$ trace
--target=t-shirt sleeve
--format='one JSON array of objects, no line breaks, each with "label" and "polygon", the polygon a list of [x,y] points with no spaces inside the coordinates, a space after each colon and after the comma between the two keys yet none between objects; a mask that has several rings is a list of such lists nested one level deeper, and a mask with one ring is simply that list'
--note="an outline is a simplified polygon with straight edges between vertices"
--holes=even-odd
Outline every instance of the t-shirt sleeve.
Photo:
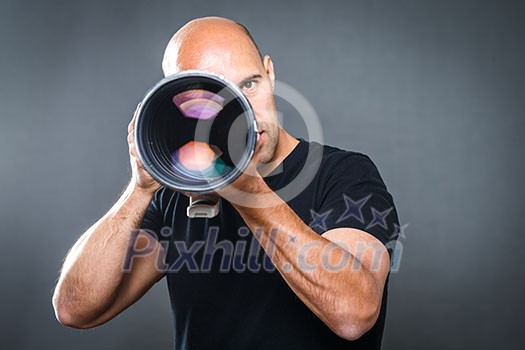
[{"label": "t-shirt sleeve", "polygon": [[163,215],[161,210],[162,198],[164,190],[165,189],[161,188],[155,194],[146,212],[141,225],[141,228],[154,237],[158,239],[160,230],[163,226]]},{"label": "t-shirt sleeve", "polygon": [[334,157],[326,167],[326,177],[323,189],[320,193],[321,200],[317,203],[321,203],[316,212],[312,211],[310,227],[320,234],[331,229],[344,227],[360,229],[372,235],[384,244],[387,248],[391,248],[396,239],[399,226],[398,218],[392,196],[388,191],[376,167],[370,158],[362,153],[350,153],[342,157]]}]

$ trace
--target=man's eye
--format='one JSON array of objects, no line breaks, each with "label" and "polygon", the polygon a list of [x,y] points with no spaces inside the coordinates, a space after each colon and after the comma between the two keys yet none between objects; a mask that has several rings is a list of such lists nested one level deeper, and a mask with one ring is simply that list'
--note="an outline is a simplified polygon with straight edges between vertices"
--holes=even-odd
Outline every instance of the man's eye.
[{"label": "man's eye", "polygon": [[254,89],[256,84],[254,81],[249,81],[245,83],[242,87],[244,90],[248,90],[249,91]]}]

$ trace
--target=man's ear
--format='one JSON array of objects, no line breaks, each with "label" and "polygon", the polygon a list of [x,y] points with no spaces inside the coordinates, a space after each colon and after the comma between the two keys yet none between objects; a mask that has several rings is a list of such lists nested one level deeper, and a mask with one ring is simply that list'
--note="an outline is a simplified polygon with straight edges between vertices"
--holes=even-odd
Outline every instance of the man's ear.
[{"label": "man's ear", "polygon": [[265,55],[263,59],[264,68],[270,79],[272,88],[272,92],[274,91],[275,79],[275,75],[274,70],[273,63],[269,55]]}]

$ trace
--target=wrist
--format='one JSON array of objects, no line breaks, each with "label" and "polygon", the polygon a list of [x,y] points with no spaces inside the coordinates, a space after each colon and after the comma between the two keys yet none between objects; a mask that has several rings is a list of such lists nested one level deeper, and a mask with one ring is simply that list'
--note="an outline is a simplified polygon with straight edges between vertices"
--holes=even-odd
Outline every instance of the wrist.
[{"label": "wrist", "polygon": [[247,187],[238,188],[237,186],[230,186],[218,192],[224,199],[228,200],[237,211],[241,213],[248,213],[264,211],[264,209],[274,208],[282,204],[283,200],[268,186],[262,177],[258,179],[254,178],[252,183]]},{"label": "wrist", "polygon": [[135,193],[140,196],[145,196],[152,197],[155,193],[161,186],[157,183],[154,183],[150,185],[147,185],[141,184],[134,179],[132,179],[129,184],[126,190],[129,194]]},{"label": "wrist", "polygon": [[151,202],[155,194],[155,190],[146,188],[146,189],[139,186],[132,180],[128,185],[118,200],[109,211],[107,215],[119,220],[126,220],[138,213],[144,213]]}]

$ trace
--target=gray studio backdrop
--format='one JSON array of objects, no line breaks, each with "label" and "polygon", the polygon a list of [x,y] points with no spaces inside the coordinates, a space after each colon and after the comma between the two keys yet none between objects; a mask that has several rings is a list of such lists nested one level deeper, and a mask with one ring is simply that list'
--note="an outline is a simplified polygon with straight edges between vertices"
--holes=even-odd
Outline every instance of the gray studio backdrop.
[{"label": "gray studio backdrop", "polygon": [[[83,332],[62,327],[55,321],[51,304],[52,291],[63,256],[79,235],[109,208],[125,186],[130,174],[127,155],[126,127],[136,104],[151,85],[162,77],[160,63],[164,45],[175,30],[191,18],[207,15],[227,16],[248,25],[264,53],[272,54],[278,79],[298,89],[318,111],[327,144],[368,153],[377,164],[397,204],[404,230],[402,259],[399,272],[392,274],[384,349],[518,349],[524,326],[522,249],[523,245],[523,166],[525,27],[525,8],[522,1],[268,1],[112,1],[44,1],[4,0],[0,2],[0,209],[1,349],[170,349],[173,340],[165,281],[158,284],[137,304],[107,325]],[[284,123],[297,136],[306,137],[304,125],[289,106],[282,106]]]}]

